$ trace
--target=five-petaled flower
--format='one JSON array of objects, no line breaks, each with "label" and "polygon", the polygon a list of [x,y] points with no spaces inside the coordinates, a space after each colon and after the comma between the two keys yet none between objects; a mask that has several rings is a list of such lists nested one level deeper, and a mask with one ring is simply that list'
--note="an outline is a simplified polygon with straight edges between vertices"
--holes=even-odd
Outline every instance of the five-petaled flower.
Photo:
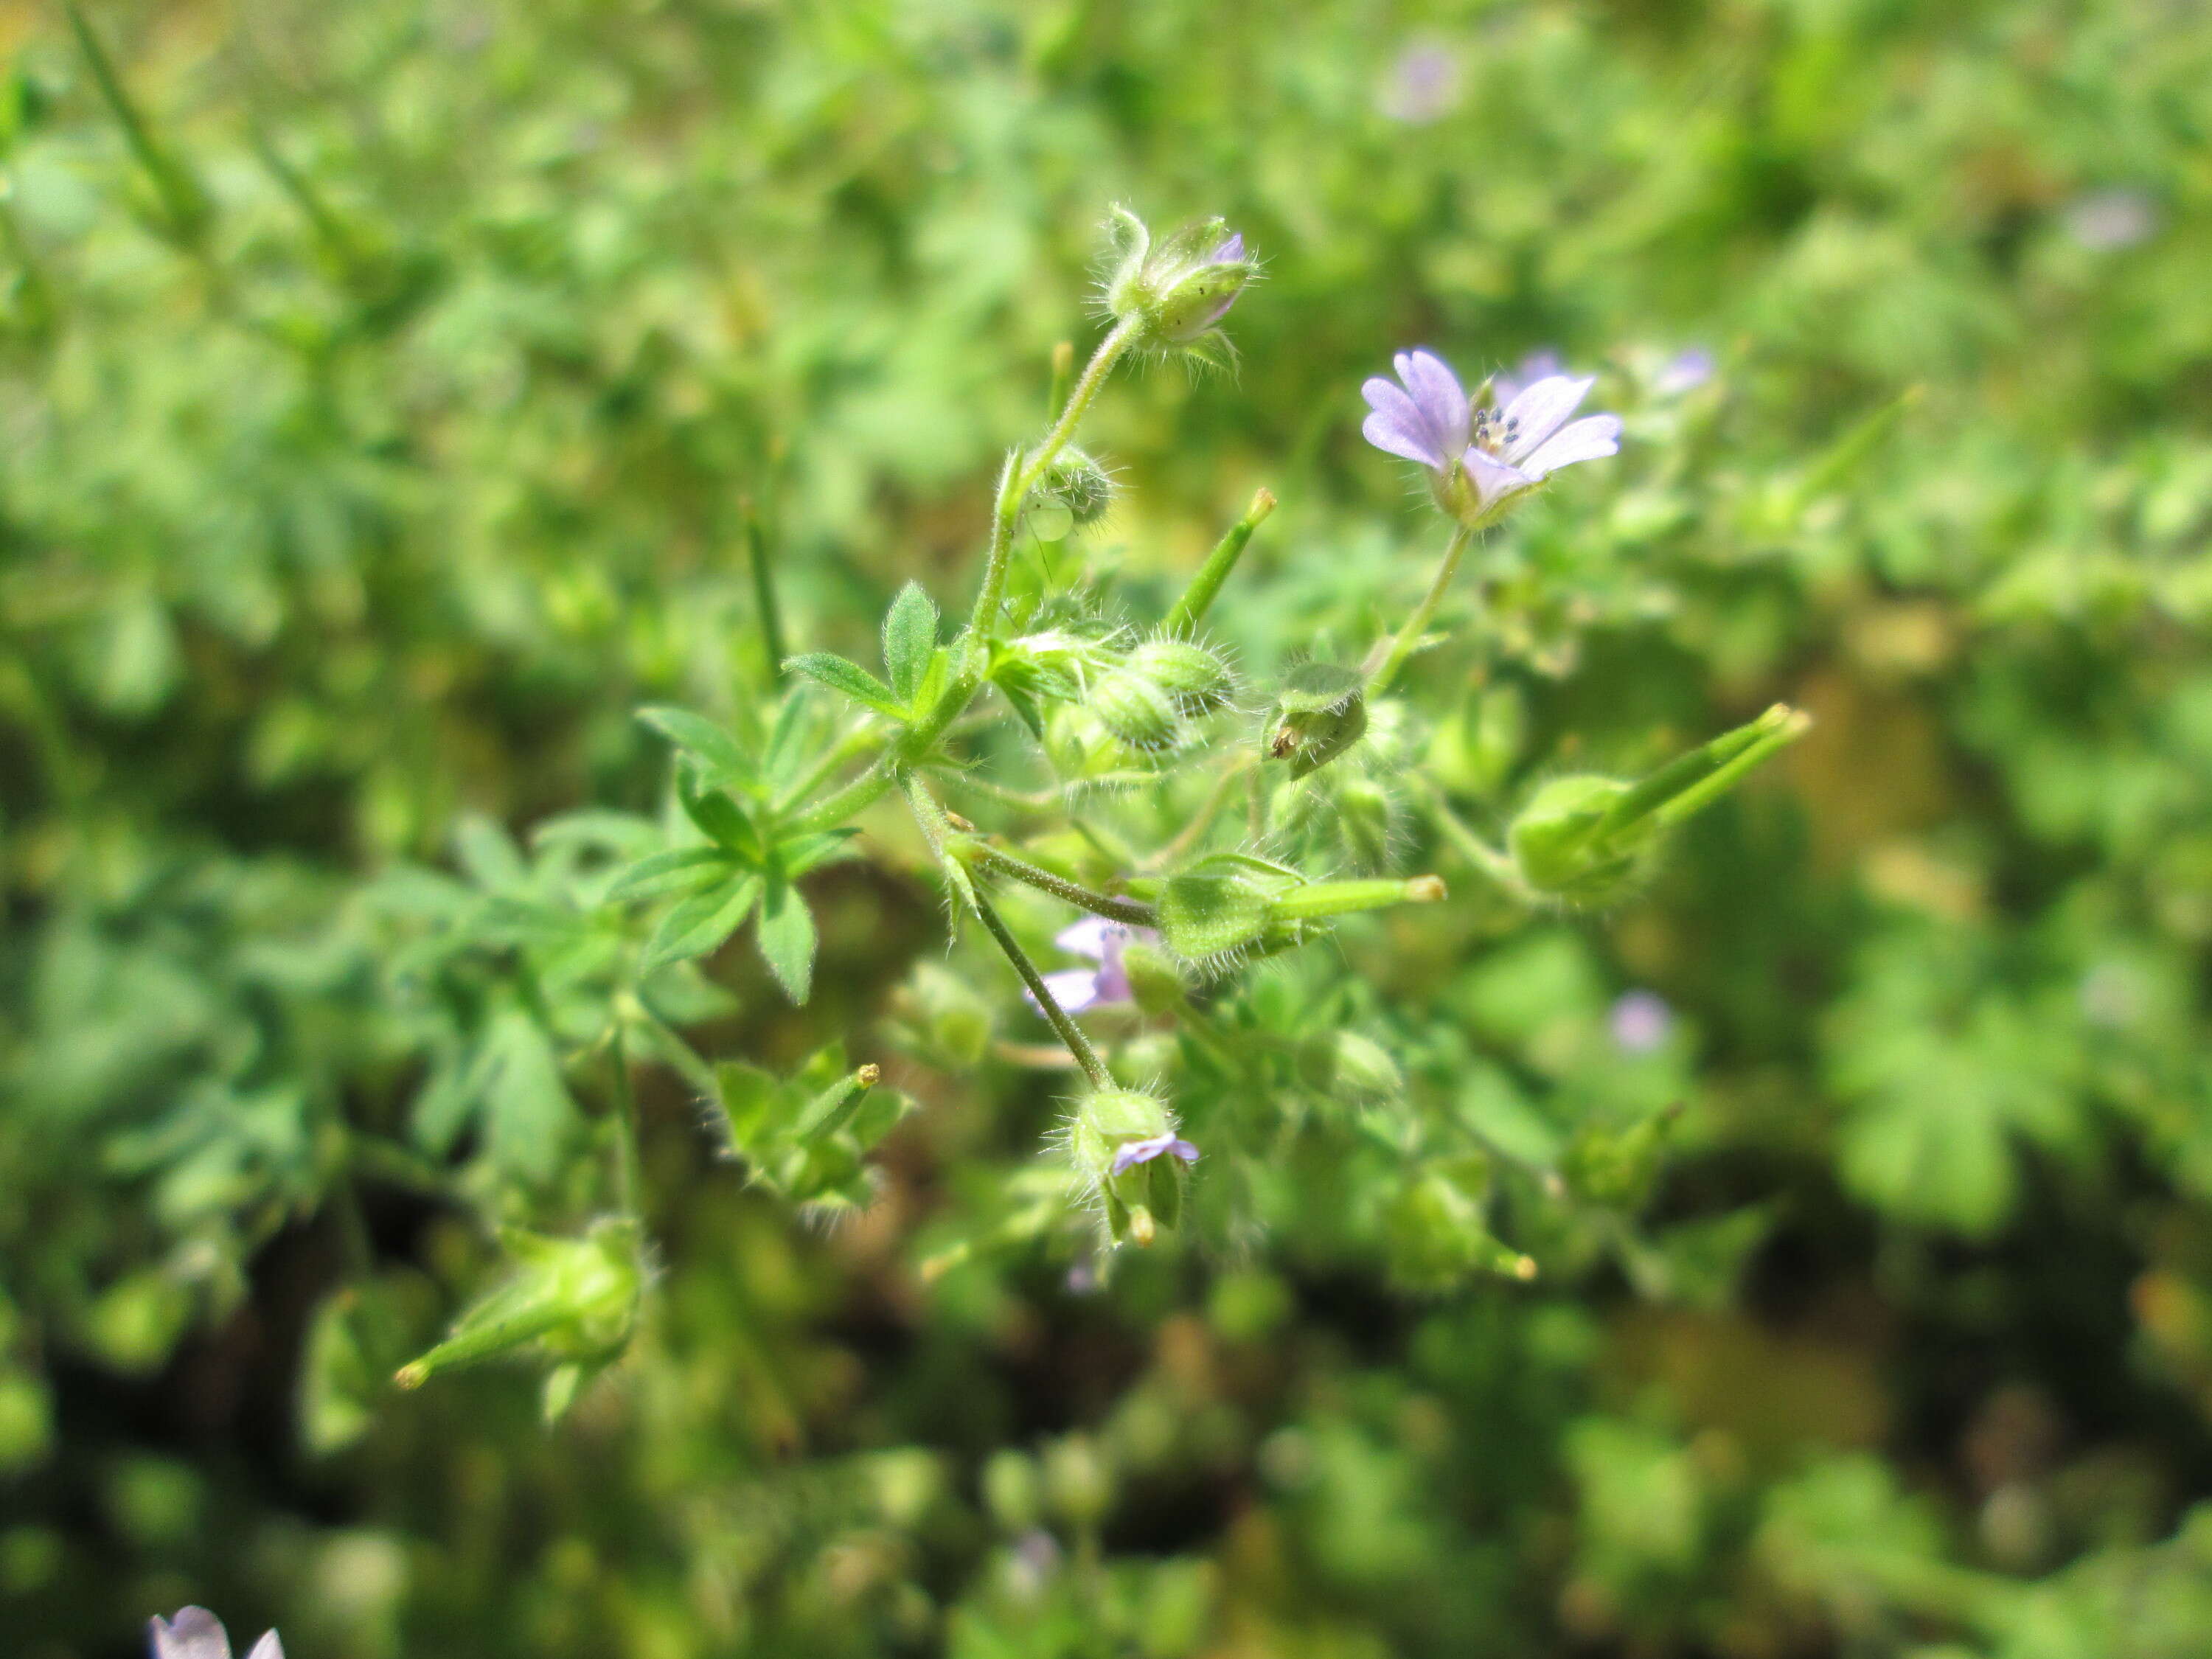
[{"label": "five-petaled flower", "polygon": [[1124,945],[1133,937],[1157,943],[1158,933],[1148,928],[1134,928],[1094,915],[1080,919],[1055,936],[1054,945],[1067,954],[1088,957],[1097,964],[1095,968],[1063,969],[1042,975],[1045,985],[1063,1010],[1071,1014],[1101,1006],[1133,1003],[1133,994],[1123,960]]},{"label": "five-petaled flower", "polygon": [[1155,1136],[1125,1142],[1115,1150],[1110,1172],[1117,1176],[1139,1164],[1149,1162],[1164,1155],[1171,1155],[1188,1163],[1195,1162],[1200,1155],[1196,1146],[1170,1131]]},{"label": "five-petaled flower", "polygon": [[[228,1638],[223,1625],[206,1608],[187,1606],[167,1620],[156,1616],[149,1621],[152,1659],[232,1659]],[[283,1649],[276,1630],[266,1631],[247,1655],[247,1659],[283,1659]]]},{"label": "five-petaled flower", "polygon": [[1550,374],[1518,390],[1502,408],[1475,408],[1449,366],[1431,353],[1417,349],[1395,357],[1399,382],[1375,376],[1362,389],[1371,410],[1362,429],[1370,445],[1425,466],[1439,507],[1472,528],[1488,523],[1562,466],[1618,453],[1621,422],[1611,414],[1571,420],[1595,380]]}]

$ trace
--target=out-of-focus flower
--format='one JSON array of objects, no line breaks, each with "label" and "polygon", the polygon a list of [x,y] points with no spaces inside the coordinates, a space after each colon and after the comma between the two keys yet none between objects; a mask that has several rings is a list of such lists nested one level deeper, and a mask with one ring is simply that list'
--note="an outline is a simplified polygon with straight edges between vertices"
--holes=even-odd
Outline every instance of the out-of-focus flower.
[{"label": "out-of-focus flower", "polygon": [[1474,410],[1455,376],[1443,361],[1426,350],[1414,350],[1393,360],[1401,385],[1378,376],[1366,381],[1362,391],[1372,411],[1362,428],[1370,444],[1426,467],[1440,507],[1471,526],[1490,523],[1513,501],[1565,465],[1618,453],[1621,422],[1617,416],[1601,414],[1569,422],[1595,380],[1551,374],[1521,388],[1503,407]]},{"label": "out-of-focus flower", "polygon": [[2156,204],[2145,191],[2120,185],[2092,191],[2075,198],[2063,210],[2062,221],[2068,234],[2081,247],[2100,252],[2124,251],[2146,241],[2159,230],[2160,216]]},{"label": "out-of-focus flower", "polygon": [[[231,1659],[231,1650],[225,1627],[210,1612],[200,1607],[185,1607],[167,1621],[157,1616],[149,1620],[151,1659]],[[276,1630],[266,1631],[248,1654],[247,1659],[283,1659],[283,1649]]]},{"label": "out-of-focus flower", "polygon": [[1652,383],[1652,394],[1663,398],[1679,397],[1706,383],[1714,374],[1717,364],[1711,352],[1701,347],[1692,347],[1678,353],[1662,366]]},{"label": "out-of-focus flower", "polygon": [[1110,1171],[1117,1176],[1137,1164],[1149,1162],[1164,1155],[1171,1155],[1188,1163],[1195,1162],[1200,1157],[1199,1149],[1194,1145],[1170,1132],[1144,1139],[1126,1142],[1115,1152]]},{"label": "out-of-focus flower", "polygon": [[1675,1017],[1668,1003],[1654,993],[1641,988],[1623,994],[1613,1005],[1608,1016],[1608,1028],[1614,1044],[1626,1054],[1643,1056],[1664,1046],[1673,1030]]},{"label": "out-of-focus flower", "polygon": [[1462,69],[1458,55],[1439,41],[1421,40],[1410,43],[1402,49],[1384,77],[1377,99],[1377,106],[1385,118],[1411,125],[1427,125],[1450,112],[1462,101]]},{"label": "out-of-focus flower", "polygon": [[1055,936],[1055,947],[1070,955],[1088,957],[1097,965],[1093,968],[1065,969],[1042,975],[1046,985],[1064,1011],[1072,1014],[1103,1006],[1133,1003],[1133,994],[1123,958],[1124,947],[1134,937],[1156,944],[1159,935],[1150,928],[1133,928],[1096,916],[1085,916]]}]

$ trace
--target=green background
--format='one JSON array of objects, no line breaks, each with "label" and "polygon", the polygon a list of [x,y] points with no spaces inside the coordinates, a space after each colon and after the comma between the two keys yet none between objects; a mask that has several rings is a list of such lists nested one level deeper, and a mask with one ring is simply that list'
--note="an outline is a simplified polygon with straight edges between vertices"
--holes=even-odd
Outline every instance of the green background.
[{"label": "green background", "polygon": [[[0,351],[0,1604],[25,1659],[131,1653],[143,1617],[197,1599],[307,1659],[717,1654],[1675,1656],[2183,1659],[2212,1647],[2212,23],[2191,5],[1818,0],[1717,4],[454,3],[91,5],[143,123],[133,146],[57,9],[7,8]],[[1408,839],[1401,867],[1445,872],[1455,902],[1316,949],[1308,973],[1358,972],[1429,1112],[1538,1169],[1591,1120],[1683,1100],[1662,1175],[1629,1218],[1497,1217],[1544,1275],[1410,1290],[1359,1221],[1374,1170],[1312,1167],[1266,1237],[1153,1253],[1083,1296],[1053,1250],[1025,1243],[930,1277],[917,1264],[1001,1215],[1056,1110],[1050,1073],[932,1066],[913,970],[944,963],[942,911],[910,833],[809,882],[824,938],[815,1002],[794,1013],[743,948],[714,964],[738,1002],[700,1041],[782,1069],[841,1035],[917,1098],[866,1218],[825,1235],[716,1162],[684,1087],[659,1075],[643,1101],[660,1283],[629,1359],[549,1432],[526,1371],[489,1369],[400,1396],[309,1362],[317,1309],[365,1284],[419,1346],[486,1278],[485,1215],[574,1220],[557,1150],[592,1104],[573,1056],[526,1042],[459,1146],[424,1150],[412,1103],[451,1022],[392,974],[392,873],[582,805],[656,810],[667,765],[636,704],[729,710],[759,685],[746,514],[768,527],[793,641],[864,657],[884,599],[909,576],[964,609],[999,456],[1042,416],[1054,343],[1092,340],[1088,267],[1109,201],[1157,218],[1224,214],[1267,263],[1231,317],[1237,372],[1117,381],[1089,432],[1127,494],[1089,550],[1141,610],[1267,485],[1282,499],[1216,618],[1255,676],[1323,641],[1354,648],[1412,600],[1438,540],[1396,464],[1359,441],[1359,380],[1418,343],[1477,374],[1555,348],[1630,419],[1622,459],[1577,469],[1496,541],[1491,645],[1418,665],[1435,768],[1486,826],[1570,763],[1636,767],[1784,698],[1819,721],[1787,762],[1684,835],[1652,890],[1604,917],[1513,915],[1445,849]],[[1658,1053],[1622,1054],[1606,1011],[1644,986],[1679,1016]],[[954,963],[1016,1043],[1045,1039],[972,939]],[[1651,391],[1656,366],[1696,345],[1718,372],[1679,398]]]}]

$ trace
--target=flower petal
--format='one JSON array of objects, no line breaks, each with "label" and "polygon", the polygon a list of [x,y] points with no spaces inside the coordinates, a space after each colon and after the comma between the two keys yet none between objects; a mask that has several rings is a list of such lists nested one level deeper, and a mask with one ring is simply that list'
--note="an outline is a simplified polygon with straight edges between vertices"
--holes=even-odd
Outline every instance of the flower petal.
[{"label": "flower petal", "polygon": [[[1376,410],[1363,422],[1363,434],[1370,444],[1383,451],[1421,465],[1435,472],[1443,469],[1443,457],[1431,448],[1409,402],[1403,416],[1395,410]],[[1370,382],[1370,386],[1389,382]],[[1403,392],[1396,394],[1403,400]]]},{"label": "flower petal", "polygon": [[283,1650],[276,1632],[273,1628],[264,1633],[247,1656],[247,1659],[284,1659]]},{"label": "flower petal", "polygon": [[1192,1143],[1178,1138],[1172,1140],[1165,1150],[1169,1153],[1188,1163],[1196,1162],[1200,1156],[1199,1149]]},{"label": "flower petal", "polygon": [[[1092,969],[1079,969],[1054,972],[1042,976],[1046,988],[1065,1012],[1074,1014],[1089,1009],[1100,1000],[1099,975]],[[1025,991],[1024,994],[1034,1006],[1041,1007],[1033,995]]]},{"label": "flower petal", "polygon": [[1468,476],[1476,489],[1479,507],[1485,514],[1510,496],[1533,486],[1539,481],[1512,465],[1492,457],[1484,451],[1471,447],[1464,453],[1463,464]]},{"label": "flower petal", "polygon": [[1210,257],[1210,263],[1218,264],[1239,262],[1245,258],[1245,251],[1241,232],[1232,234],[1215,249]]},{"label": "flower petal", "polygon": [[1451,454],[1467,444],[1470,411],[1469,398],[1449,366],[1431,352],[1418,349],[1396,356],[1394,364],[1419,410],[1431,444],[1440,456]]},{"label": "flower petal", "polygon": [[1082,917],[1056,934],[1054,942],[1057,949],[1069,954],[1102,961],[1106,955],[1108,934],[1118,926],[1105,918],[1093,915]]},{"label": "flower petal", "polygon": [[223,1626],[210,1612],[200,1607],[185,1607],[167,1621],[156,1617],[149,1621],[154,1659],[230,1659],[230,1649]]},{"label": "flower petal", "polygon": [[1513,434],[1503,454],[1505,460],[1517,466],[1568,419],[1595,383],[1595,377],[1575,378],[1558,374],[1537,381],[1519,393],[1503,411],[1503,420]]},{"label": "flower petal", "polygon": [[1522,467],[1532,477],[1540,479],[1565,465],[1618,454],[1621,422],[1617,416],[1598,415],[1575,421],[1559,430],[1526,459]]}]

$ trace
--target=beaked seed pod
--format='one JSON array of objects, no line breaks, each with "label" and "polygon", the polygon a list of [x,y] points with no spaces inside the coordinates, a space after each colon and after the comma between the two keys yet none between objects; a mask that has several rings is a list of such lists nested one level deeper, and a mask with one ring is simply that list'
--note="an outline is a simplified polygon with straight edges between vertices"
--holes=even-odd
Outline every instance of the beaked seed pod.
[{"label": "beaked seed pod", "polygon": [[1650,841],[1648,820],[1624,835],[1609,836],[1600,833],[1607,813],[1627,793],[1629,784],[1595,775],[1572,775],[1553,780],[1540,788],[1510,828],[1507,842],[1522,878],[1535,891],[1581,904],[1601,905],[1626,896],[1637,882],[1639,855]]},{"label": "beaked seed pod", "polygon": [[1189,640],[1158,637],[1140,643],[1129,653],[1125,665],[1129,672],[1152,681],[1187,712],[1195,714],[1212,710],[1226,701],[1232,680],[1226,664],[1213,652]]}]

